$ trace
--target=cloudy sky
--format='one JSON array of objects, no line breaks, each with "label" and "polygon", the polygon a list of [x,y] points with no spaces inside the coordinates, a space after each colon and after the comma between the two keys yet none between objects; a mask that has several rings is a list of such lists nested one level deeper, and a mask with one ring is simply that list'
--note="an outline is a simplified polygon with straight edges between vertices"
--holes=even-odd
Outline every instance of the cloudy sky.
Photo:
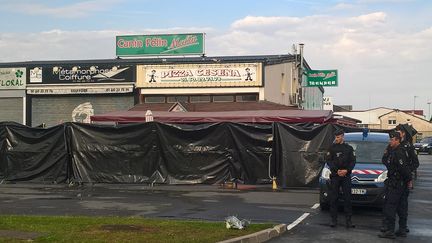
[{"label": "cloudy sky", "polygon": [[382,106],[391,108],[410,109],[422,109],[428,117],[430,106],[426,103],[432,100],[432,0],[330,0],[326,1],[312,0],[169,0],[161,1],[144,0],[0,0],[0,31],[0,62],[26,61],[31,60],[84,59],[115,58],[115,35],[131,34],[206,32],[206,52],[208,56],[227,55],[284,54],[291,52],[293,44],[305,43],[305,59],[313,69],[339,69],[339,87],[325,89],[325,96],[332,96],[336,104],[352,104],[356,110],[372,108]]}]

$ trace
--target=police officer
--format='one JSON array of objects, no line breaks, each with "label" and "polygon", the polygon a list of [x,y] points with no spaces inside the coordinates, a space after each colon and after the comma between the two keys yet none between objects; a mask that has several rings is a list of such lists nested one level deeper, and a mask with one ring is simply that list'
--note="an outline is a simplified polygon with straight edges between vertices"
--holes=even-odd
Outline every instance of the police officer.
[{"label": "police officer", "polygon": [[328,154],[328,164],[331,172],[330,177],[330,199],[331,227],[336,227],[337,223],[337,216],[338,200],[340,188],[342,188],[344,203],[344,207],[346,219],[346,227],[351,228],[353,227],[351,219],[352,214],[351,195],[351,172],[355,165],[356,160],[353,148],[344,142],[344,132],[342,129],[338,129],[334,134],[335,138],[334,142],[329,149]]},{"label": "police officer", "polygon": [[[404,215],[402,202],[404,193],[408,190],[408,182],[412,180],[410,168],[408,163],[408,159],[404,150],[401,145],[401,138],[399,133],[395,132],[391,132],[390,134],[389,146],[384,153],[382,160],[383,164],[387,167],[387,178],[385,182],[385,198],[386,198],[383,210],[384,215],[383,226],[383,232],[378,235],[380,237],[394,239],[396,235],[406,237],[406,221],[407,215]],[[396,212],[399,216],[399,230],[395,232]]]},{"label": "police officer", "polygon": [[[396,126],[396,131],[400,133],[401,139],[401,146],[403,147],[408,158],[408,162],[410,169],[412,173],[415,173],[417,169],[419,166],[419,162],[417,154],[414,147],[412,143],[412,137],[416,132],[413,134],[412,129],[406,124],[398,124],[400,125]],[[407,130],[409,129],[410,131]]]},{"label": "police officer", "polygon": [[[416,135],[409,132],[413,130],[406,124],[400,124],[396,127],[396,131],[400,134],[401,140],[401,146],[404,150],[410,170],[412,175],[417,173],[415,172],[419,166],[419,162],[417,154],[412,143],[412,136]],[[399,220],[399,225],[407,225],[408,207],[408,203],[409,189],[413,189],[413,184],[412,180],[408,182],[408,187],[405,191],[402,196],[401,203],[400,212],[398,212]],[[406,236],[407,233],[397,232],[395,233],[401,236]],[[410,232],[407,226],[406,228],[406,232]],[[410,131],[407,130],[410,129]]]}]

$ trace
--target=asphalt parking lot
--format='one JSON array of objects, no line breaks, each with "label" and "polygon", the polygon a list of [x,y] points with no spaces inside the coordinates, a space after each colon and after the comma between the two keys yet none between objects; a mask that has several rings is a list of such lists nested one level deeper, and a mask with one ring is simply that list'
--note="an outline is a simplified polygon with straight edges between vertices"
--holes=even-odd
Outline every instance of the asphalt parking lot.
[{"label": "asphalt parking lot", "polygon": [[[134,185],[102,184],[77,186],[26,183],[0,184],[0,214],[35,215],[135,216],[180,219],[192,219],[216,221],[223,221],[225,217],[233,215],[256,222],[264,222],[283,223],[294,226],[294,222],[299,223],[280,237],[272,240],[272,242],[340,242],[388,242],[377,237],[381,221],[381,210],[372,208],[354,208],[353,222],[357,225],[354,229],[346,230],[343,226],[333,229],[328,226],[330,217],[328,212],[319,210],[318,204],[318,189],[292,189],[272,191],[270,185],[258,186],[254,189],[239,190],[229,189],[223,189],[218,186],[197,185],[185,186],[178,185],[174,186],[158,185],[152,187],[148,185]],[[431,242],[432,228],[432,155],[420,155],[420,161],[419,176],[413,192],[410,196],[409,225],[411,231],[406,239],[396,239],[402,242]],[[345,221],[341,218],[341,224]]]},{"label": "asphalt parking lot", "polygon": [[387,239],[381,239],[377,237],[381,224],[381,209],[362,207],[355,207],[353,211],[353,222],[356,226],[356,228],[348,230],[343,226],[344,220],[342,213],[338,216],[341,225],[334,229],[329,227],[330,217],[329,212],[317,210],[313,212],[304,220],[294,228],[283,235],[282,237],[274,239],[270,242],[339,242],[337,243],[351,242],[432,242],[432,155],[424,155],[419,155],[420,165],[418,172],[418,177],[414,189],[410,195],[409,200],[409,211],[408,224],[410,231],[407,238],[398,238],[394,241]]}]

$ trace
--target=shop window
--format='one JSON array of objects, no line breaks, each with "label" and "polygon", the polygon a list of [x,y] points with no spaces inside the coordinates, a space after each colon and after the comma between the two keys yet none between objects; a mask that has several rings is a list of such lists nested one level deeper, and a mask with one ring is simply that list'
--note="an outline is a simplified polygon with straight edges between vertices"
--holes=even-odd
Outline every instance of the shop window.
[{"label": "shop window", "polygon": [[258,96],[255,94],[246,94],[244,95],[237,95],[236,97],[236,101],[239,102],[256,102],[258,100]]},{"label": "shop window", "polygon": [[165,97],[163,96],[149,96],[145,97],[145,103],[165,103]]},{"label": "shop window", "polygon": [[234,96],[232,95],[215,95],[217,96],[213,96],[213,102],[233,102],[234,100]]},{"label": "shop window", "polygon": [[189,100],[189,97],[187,96],[168,96],[167,98],[167,102],[169,103],[182,102],[186,102],[186,104]]},{"label": "shop window", "polygon": [[210,102],[211,98],[210,100],[210,96],[190,96],[190,102],[193,103],[201,103]]}]

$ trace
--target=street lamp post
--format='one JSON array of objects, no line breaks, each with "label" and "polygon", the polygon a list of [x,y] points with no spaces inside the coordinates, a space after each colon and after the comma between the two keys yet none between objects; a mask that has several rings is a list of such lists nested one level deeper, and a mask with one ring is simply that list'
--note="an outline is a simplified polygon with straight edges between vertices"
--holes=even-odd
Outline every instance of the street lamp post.
[{"label": "street lamp post", "polygon": [[430,101],[426,103],[428,104],[428,110],[429,120],[429,122],[432,118],[430,109],[431,101]]}]

